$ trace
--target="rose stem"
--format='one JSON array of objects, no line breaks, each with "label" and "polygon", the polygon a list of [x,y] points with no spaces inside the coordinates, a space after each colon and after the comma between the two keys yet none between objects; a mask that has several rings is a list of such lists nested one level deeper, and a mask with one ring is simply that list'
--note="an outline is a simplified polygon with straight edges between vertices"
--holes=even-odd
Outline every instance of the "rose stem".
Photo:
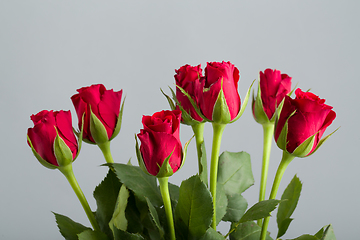
[{"label": "rose stem", "polygon": [[91,210],[87,201],[75,177],[72,168],[72,164],[70,164],[64,167],[59,167],[59,169],[64,175],[66,177],[72,188],[79,200],[94,230],[96,230],[100,231],[100,229],[92,211]]},{"label": "rose stem", "polygon": [[[269,199],[275,199],[281,180],[284,173],[288,165],[294,158],[294,156],[290,154],[285,151],[283,151],[283,154],[282,159],[277,170],[273,184]],[[270,217],[265,217],[264,220],[262,227],[261,235],[260,240],[265,240]]]},{"label": "rose stem", "polygon": [[170,233],[170,238],[171,240],[175,240],[175,233],[173,217],[171,203],[168,186],[168,177],[161,177],[163,178],[158,178],[161,193],[164,204],[165,212],[167,217]]},{"label": "rose stem", "polygon": [[105,142],[100,144],[97,144],[101,150],[107,163],[114,163],[111,153],[110,148],[110,141]]},{"label": "rose stem", "polygon": [[204,134],[204,127],[205,123],[201,122],[199,123],[191,126],[195,135],[196,144],[198,160],[199,174],[199,175],[201,179],[205,184],[207,187],[208,183],[208,179],[207,166],[207,162],[206,160],[202,162],[201,160],[204,153],[202,152],[201,147],[204,141],[203,132]]},{"label": "rose stem", "polygon": [[216,229],[216,195],[218,164],[220,148],[223,131],[224,131],[226,124],[224,124],[212,123],[213,127],[213,136],[212,151],[211,156],[210,177],[210,191],[212,195],[213,199],[213,210],[214,214],[213,215],[212,227],[215,231]]},{"label": "rose stem", "polygon": [[[268,172],[269,164],[270,153],[271,151],[272,139],[274,131],[274,123],[270,123],[268,124],[263,124],[263,150],[262,167],[259,197],[259,202],[265,200],[266,188]],[[259,219],[257,222],[260,227],[262,226],[262,219]]]}]

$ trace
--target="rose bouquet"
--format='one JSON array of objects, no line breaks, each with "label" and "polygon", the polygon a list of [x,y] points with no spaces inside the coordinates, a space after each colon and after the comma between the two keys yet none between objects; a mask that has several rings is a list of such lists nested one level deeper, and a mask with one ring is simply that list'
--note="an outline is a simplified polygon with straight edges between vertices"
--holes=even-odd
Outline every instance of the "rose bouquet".
[{"label": "rose bouquet", "polygon": [[[292,221],[291,217],[299,200],[302,184],[296,175],[279,198],[277,193],[281,179],[289,163],[296,157],[303,158],[315,153],[318,149],[331,134],[322,138],[326,129],[336,117],[335,113],[325,101],[312,93],[296,89],[292,99],[291,78],[277,70],[267,69],[259,74],[259,81],[256,97],[254,93],[251,106],[254,119],[263,126],[264,134],[263,155],[260,185],[259,202],[250,207],[242,194],[247,189],[254,184],[249,153],[243,152],[220,152],[221,138],[227,124],[234,123],[243,114],[251,92],[252,84],[242,102],[238,92],[239,70],[229,62],[209,62],[206,67],[204,76],[200,65],[196,66],[185,65],[177,70],[175,76],[176,90],[170,89],[171,97],[161,90],[170,105],[171,110],[163,110],[142,118],[143,128],[135,136],[135,150],[139,166],[134,166],[130,163],[119,163],[113,160],[110,149],[110,142],[120,132],[124,102],[121,91],[108,90],[100,84],[78,89],[78,93],[71,97],[78,117],[78,130],[73,129],[70,111],[42,111],[30,117],[35,126],[28,129],[27,141],[35,156],[41,164],[50,169],[58,169],[67,179],[80,201],[93,228],[80,224],[63,215],[55,214],[56,222],[63,237],[68,240],[171,239],[193,239],[210,240],[214,239],[251,240],[278,239],[284,235]],[[80,153],[82,141],[98,146],[102,152],[109,170],[103,181],[95,188],[94,195],[97,206],[96,212],[92,211],[72,171],[72,163]],[[192,139],[182,145],[179,137],[181,124],[192,126],[197,152],[198,174],[190,177],[177,186],[168,182],[169,178],[180,169],[186,161],[196,161],[194,156],[187,156],[187,148]],[[271,145],[273,136],[283,154],[268,198],[265,196]],[[325,240],[336,239],[331,225],[327,225],[313,235],[306,234],[294,239]],[[213,134],[211,156],[207,159],[204,138],[204,126],[207,122],[213,125]],[[267,230],[270,219],[270,213],[278,208],[276,218],[278,229],[277,235],[271,237]],[[225,236],[215,230],[221,221],[230,222],[230,227]]]}]

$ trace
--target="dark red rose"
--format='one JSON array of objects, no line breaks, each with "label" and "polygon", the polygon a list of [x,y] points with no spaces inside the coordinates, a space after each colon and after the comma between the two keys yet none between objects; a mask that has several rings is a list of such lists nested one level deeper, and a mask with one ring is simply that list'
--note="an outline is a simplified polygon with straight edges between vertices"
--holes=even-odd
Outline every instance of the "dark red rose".
[{"label": "dark red rose", "polygon": [[[238,91],[239,71],[234,65],[229,62],[223,62],[213,62],[207,63],[207,67],[205,69],[205,82],[203,94],[200,103],[200,108],[205,117],[211,121],[223,123],[228,123],[235,118],[238,114],[240,110],[241,103],[240,98]],[[222,107],[216,110],[216,103],[226,105],[227,110]],[[223,96],[219,98],[219,94],[222,92]]]},{"label": "dark red rose", "polygon": [[[291,91],[291,78],[286,74],[282,74],[277,70],[267,69],[263,72],[260,71],[260,89],[261,101],[263,106],[263,110],[266,115],[268,120],[272,119],[274,115],[276,109],[282,101],[285,96]],[[255,119],[261,121],[259,112],[257,112],[262,110],[260,109],[256,109],[257,105],[253,101],[253,114]]]},{"label": "dark red rose", "polygon": [[[202,78],[202,72],[201,65],[196,66],[184,65],[180,69],[176,70],[176,75],[174,75],[177,87],[178,86],[183,89],[189,94],[196,104],[199,104],[199,100],[201,96],[204,84],[204,82],[199,80]],[[199,116],[186,95],[185,96],[178,87],[176,90],[176,97],[178,101],[182,107],[191,117],[193,119],[200,122],[204,120]]]},{"label": "dark red rose", "polygon": [[[72,96],[71,99],[75,108],[79,121],[78,125],[80,130],[82,126],[82,118],[84,113],[83,139],[87,140],[93,143],[102,143],[103,141],[107,141],[115,137],[119,133],[116,130],[119,117],[121,100],[122,94],[122,90],[115,92],[112,89],[107,91],[103,84],[96,84],[88,87],[84,87],[77,90],[79,93]],[[93,113],[102,124],[106,132],[107,136],[93,136],[90,126],[91,112]],[[93,138],[95,137],[97,141]]]},{"label": "dark red rose", "polygon": [[152,116],[143,116],[142,122],[144,127],[137,135],[141,143],[140,150],[146,170],[152,175],[157,176],[162,165],[165,159],[171,154],[169,161],[169,163],[174,174],[178,170],[181,165],[183,156],[181,141],[180,143],[179,131],[181,116],[181,110],[174,110],[172,111],[163,111],[154,113]]},{"label": "dark red rose", "polygon": [[[317,147],[322,136],[326,129],[332,122],[335,119],[336,115],[331,106],[325,104],[325,99],[321,99],[312,93],[308,92],[303,92],[299,89],[295,90],[296,97],[295,99],[285,96],[284,104],[279,118],[275,127],[275,139],[281,149],[288,151],[290,153],[294,153],[295,150],[310,137],[314,137],[313,142],[305,152],[296,152],[295,154],[303,157],[312,153]],[[287,122],[287,132],[284,128]]]},{"label": "dark red rose", "polygon": [[[74,160],[78,152],[78,143],[75,136],[73,132],[72,126],[71,113],[70,111],[51,111],[43,110],[37,114],[30,117],[34,124],[34,127],[28,129],[28,144],[33,148],[35,156],[38,154],[40,158],[39,161],[44,164],[43,160],[55,167],[58,167],[65,164],[66,165]],[[57,144],[54,143],[57,136],[64,142],[68,149],[62,149],[63,152],[71,153],[65,161],[63,159],[65,155],[56,157],[55,152]],[[45,163],[47,167],[54,168],[49,166]]]}]

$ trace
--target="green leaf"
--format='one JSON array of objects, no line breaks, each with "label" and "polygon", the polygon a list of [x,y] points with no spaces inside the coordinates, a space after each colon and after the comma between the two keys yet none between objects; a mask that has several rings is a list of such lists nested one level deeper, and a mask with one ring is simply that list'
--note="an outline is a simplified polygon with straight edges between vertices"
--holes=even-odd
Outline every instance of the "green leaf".
[{"label": "green leaf", "polygon": [[231,195],[227,195],[228,201],[228,203],[226,213],[222,220],[225,221],[236,222],[240,221],[241,218],[244,214],[248,206],[248,204],[246,200],[242,195],[238,194],[235,194]]},{"label": "green leaf", "polygon": [[54,213],[59,230],[63,237],[67,240],[78,240],[78,234],[79,234],[86,230],[91,229],[82,225],[82,224],[75,222],[66,216],[55,213]]},{"label": "green leaf", "polygon": [[90,229],[88,230],[86,230],[79,234],[78,235],[78,239],[81,240],[109,240],[109,239],[105,233],[98,231],[94,231]]},{"label": "green leaf", "polygon": [[127,206],[128,200],[130,194],[125,185],[123,184],[120,189],[116,204],[116,206],[114,210],[112,218],[109,223],[110,228],[114,233],[114,227],[121,230],[125,231],[127,230],[128,222],[125,215],[125,211]]},{"label": "green leaf", "polygon": [[302,235],[294,239],[290,239],[293,240],[318,240],[320,239],[316,237],[308,234],[303,234],[305,235]]},{"label": "green leaf", "polygon": [[184,239],[198,238],[202,237],[205,233],[209,227],[212,220],[213,211],[212,208],[212,199],[211,195],[209,191],[205,185],[200,179],[198,175],[195,175],[186,180],[181,183],[180,190],[180,195],[178,203],[176,207],[175,214],[175,218],[184,223],[189,232],[183,234],[187,235]]},{"label": "green leaf", "polygon": [[238,153],[224,151],[219,158],[218,172],[218,176],[217,183],[224,185],[225,193],[228,195],[236,194],[240,194],[254,184],[254,178],[252,173],[250,157],[249,153],[243,152],[236,152]]},{"label": "green leaf", "polygon": [[156,210],[150,201],[146,198],[146,199],[149,209],[150,214],[156,226],[159,231],[160,237],[163,238],[164,234],[164,230],[160,223],[159,217],[157,212]]},{"label": "green leaf", "polygon": [[210,228],[212,227],[208,228],[206,232],[200,240],[225,240],[224,236],[222,235],[218,232],[212,228]]},{"label": "green leaf", "polygon": [[[247,222],[245,222],[238,225],[234,231],[230,234],[230,240],[258,240],[260,239],[261,229],[255,222],[251,221]],[[266,240],[272,240],[268,233],[266,236]],[[233,228],[233,224],[231,228]]]},{"label": "green leaf", "polygon": [[207,185],[208,180],[207,163],[207,159],[205,146],[205,142],[202,142],[200,146],[200,156],[198,156],[200,159],[200,164],[199,169],[200,167],[200,171],[199,175],[201,180]]},{"label": "green leaf", "polygon": [[114,230],[115,240],[144,240],[144,238],[138,233],[136,233],[136,234],[123,231],[119,229],[114,228]]},{"label": "green leaf", "polygon": [[301,235],[301,236],[290,240],[336,240],[336,238],[331,224],[320,229],[314,236],[307,234]]},{"label": "green leaf", "polygon": [[217,185],[216,196],[216,225],[220,224],[219,223],[225,215],[227,210],[228,200],[225,193],[223,185],[219,184]]},{"label": "green leaf", "polygon": [[117,176],[121,182],[125,184],[127,188],[131,189],[135,194],[138,199],[146,204],[145,195],[151,201],[154,206],[159,207],[162,205],[162,198],[156,182],[156,177],[146,174],[142,171],[140,167],[134,166],[119,163],[111,164]]},{"label": "green leaf", "polygon": [[326,227],[324,233],[321,239],[322,240],[336,240],[336,239],[332,225],[331,224],[327,226]]},{"label": "green leaf", "polygon": [[299,199],[302,187],[302,184],[296,174],[290,183],[285,190],[281,198],[282,202],[279,205],[278,211],[277,214],[277,223],[279,231],[278,232],[277,238],[283,236],[286,232],[292,220],[291,218],[290,218],[296,207]]},{"label": "green leaf", "polygon": [[113,214],[119,193],[121,185],[114,172],[110,168],[107,175],[104,179],[95,189],[93,194],[97,205],[97,209],[95,215],[100,227],[101,231],[107,234],[108,238],[112,236],[112,232],[109,226],[109,223],[113,216]]},{"label": "green leaf", "polygon": [[248,210],[246,212],[240,220],[240,224],[241,223],[249,221],[261,219],[267,217],[269,217],[271,212],[275,209],[278,204],[279,204],[280,200],[270,199],[271,200],[267,200],[259,202],[255,204]]},{"label": "green leaf", "polygon": [[179,198],[179,186],[169,183],[168,182],[169,191],[171,200],[175,200],[177,202]]}]

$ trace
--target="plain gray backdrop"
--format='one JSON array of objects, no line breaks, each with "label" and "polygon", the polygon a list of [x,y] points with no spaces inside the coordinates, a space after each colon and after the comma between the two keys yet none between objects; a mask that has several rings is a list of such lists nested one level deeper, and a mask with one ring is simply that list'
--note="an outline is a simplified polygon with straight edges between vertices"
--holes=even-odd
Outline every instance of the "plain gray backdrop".
[{"label": "plain gray backdrop", "polygon": [[[315,154],[307,158],[293,160],[286,171],[280,186],[278,197],[296,173],[303,183],[303,189],[298,206],[293,215],[294,220],[284,238],[294,238],[304,233],[314,234],[323,226],[332,223],[338,239],[358,239],[360,162],[359,157],[360,140],[358,95],[359,83],[360,2],[356,0],[334,1],[154,1],[37,0],[1,0],[0,5],[0,147],[1,151],[0,184],[0,239],[63,239],[58,231],[52,211],[65,215],[86,226],[90,225],[76,197],[65,178],[59,171],[46,169],[37,162],[26,142],[27,128],[33,127],[30,116],[44,109],[71,110],[75,127],[77,120],[70,98],[78,88],[96,83],[103,83],[108,89],[123,90],[126,97],[122,128],[119,135],[111,143],[112,153],[116,162],[126,163],[132,157],[132,164],[137,164],[134,147],[135,143],[134,136],[142,127],[141,121],[142,115],[150,115],[157,111],[170,108],[159,88],[170,94],[168,86],[174,87],[174,70],[185,64],[206,66],[207,61],[232,61],[240,70],[239,92],[243,100],[246,91],[261,69],[275,68],[291,76],[294,84],[304,90],[311,88],[312,92],[326,99],[326,103],[334,107],[337,117],[325,135],[342,126]],[[253,170],[256,184],[244,193],[250,206],[257,202],[259,187],[262,147],[262,126],[253,121],[249,104],[244,114],[237,122],[226,126],[220,151],[245,151],[251,154]],[[107,168],[99,166],[105,162],[98,147],[83,143],[82,150],[73,167],[77,179],[94,212],[97,208],[91,193],[107,173]],[[169,179],[176,184],[198,172],[194,142],[189,147],[187,162],[182,169]],[[282,153],[273,142],[269,174],[269,186],[272,181]],[[205,137],[207,151],[210,156],[212,132],[211,124],[206,124]],[[191,128],[181,125],[181,138],[184,144],[192,135]],[[269,230],[275,238],[276,232],[275,217],[271,219]],[[230,225],[220,224],[218,229],[226,233]]]}]

